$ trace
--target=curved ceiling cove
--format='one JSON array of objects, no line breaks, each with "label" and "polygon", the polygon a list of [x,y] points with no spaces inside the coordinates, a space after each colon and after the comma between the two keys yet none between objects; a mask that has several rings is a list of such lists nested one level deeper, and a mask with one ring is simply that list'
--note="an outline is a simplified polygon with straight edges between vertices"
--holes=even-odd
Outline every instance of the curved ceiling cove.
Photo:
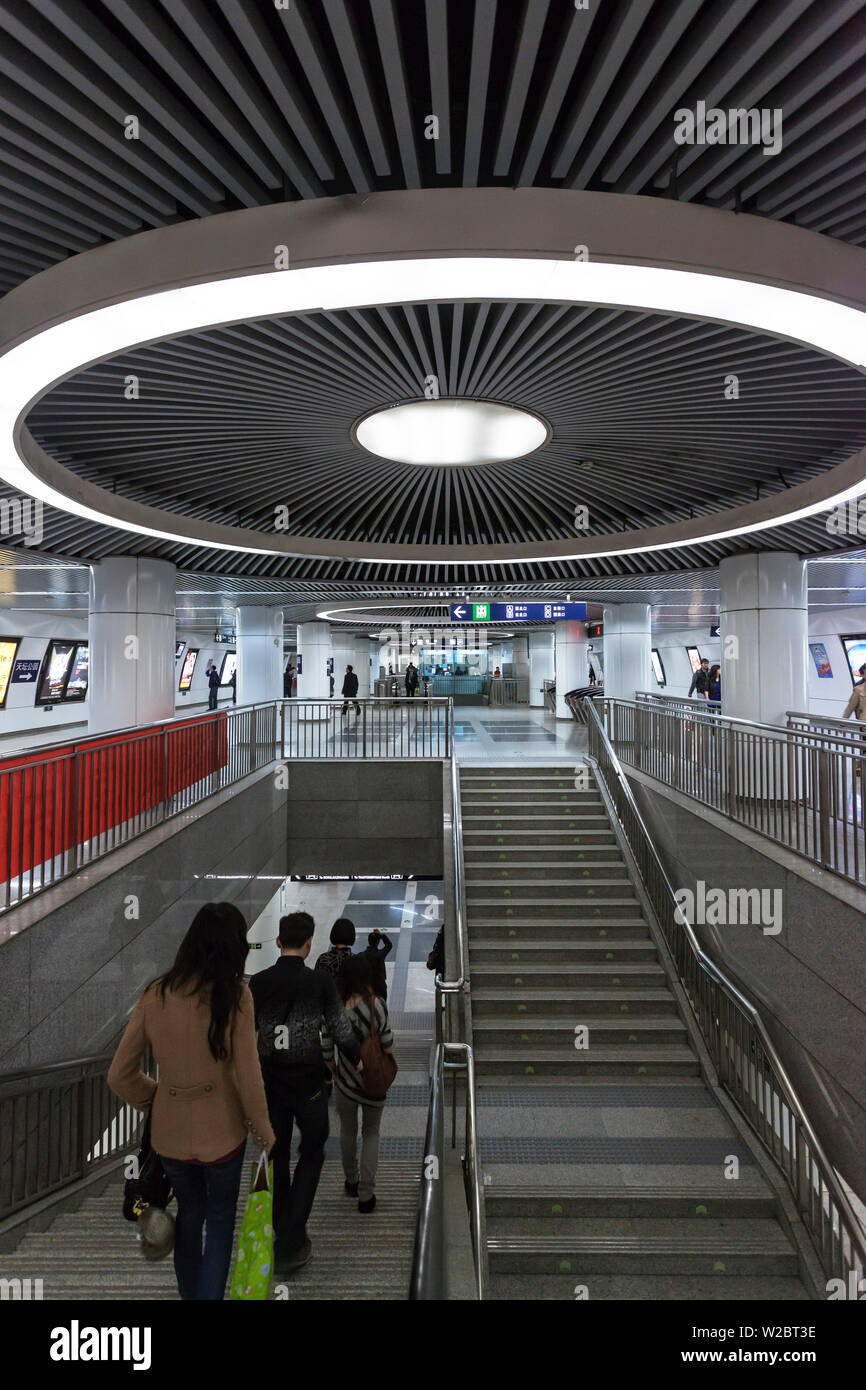
[{"label": "curved ceiling cove", "polygon": [[[30,410],[55,384],[88,366],[143,344],[278,316],[358,314],[382,306],[452,305],[593,306],[727,325],[813,349],[862,372],[866,358],[866,319],[853,270],[861,267],[862,253],[800,230],[671,203],[536,190],[468,196],[457,190],[430,195],[380,195],[358,209],[336,214],[326,233],[310,214],[297,223],[299,254],[285,270],[261,269],[262,238],[292,219],[282,208],[237,213],[138,237],[44,273],[8,297],[0,311],[0,333],[8,345],[0,358],[0,477],[63,511],[153,538],[251,554],[336,557],[373,563],[508,564],[646,553],[744,535],[809,517],[863,490],[866,460],[862,453],[822,466],[805,480],[745,503],[647,528],[541,539],[412,545],[362,536],[329,538],[280,529],[271,532],[215,522],[116,495],[71,471],[45,451],[24,424]],[[575,223],[581,225],[598,259],[574,257]],[[499,228],[510,207],[506,248]],[[399,211],[395,227],[388,223],[389,206]],[[452,214],[470,208],[469,224]],[[532,398],[513,402],[533,410]],[[189,258],[196,245],[208,254]],[[140,282],[144,264],[151,283]]]}]

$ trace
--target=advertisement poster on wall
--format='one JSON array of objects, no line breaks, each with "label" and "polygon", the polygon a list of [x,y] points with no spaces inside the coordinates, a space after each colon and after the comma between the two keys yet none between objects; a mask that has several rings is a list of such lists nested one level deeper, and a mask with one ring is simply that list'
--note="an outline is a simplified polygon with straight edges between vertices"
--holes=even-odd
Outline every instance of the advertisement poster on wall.
[{"label": "advertisement poster on wall", "polygon": [[75,646],[75,642],[52,641],[49,645],[46,657],[43,662],[42,674],[36,700],[37,704],[60,702],[63,698],[68,674]]},{"label": "advertisement poster on wall", "polygon": [[192,682],[193,674],[199,649],[190,648],[187,652],[183,662],[179,683],[179,691],[188,691]]},{"label": "advertisement poster on wall", "polygon": [[64,698],[68,700],[82,700],[86,697],[88,682],[89,660],[89,647],[87,643],[81,643],[77,645],[71,671],[66,686]]},{"label": "advertisement poster on wall", "polygon": [[0,707],[4,706],[15,662],[15,656],[19,646],[20,638],[0,640]]},{"label": "advertisement poster on wall", "polygon": [[816,669],[819,678],[832,678],[832,668],[826,648],[823,643],[810,643],[809,647]]}]

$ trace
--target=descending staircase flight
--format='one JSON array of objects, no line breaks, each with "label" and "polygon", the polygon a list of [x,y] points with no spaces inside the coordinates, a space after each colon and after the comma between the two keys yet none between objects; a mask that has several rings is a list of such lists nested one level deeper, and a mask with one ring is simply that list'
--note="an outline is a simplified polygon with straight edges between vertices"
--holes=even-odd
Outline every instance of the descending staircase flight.
[{"label": "descending staircase flight", "polygon": [[[473,1029],[492,1299],[560,1298],[621,1299],[806,1299],[798,1252],[780,1217],[779,1199],[701,1072],[698,1058],[593,775],[576,779],[572,766],[460,769]],[[739,1158],[740,1178],[725,1178],[727,1156]]]}]

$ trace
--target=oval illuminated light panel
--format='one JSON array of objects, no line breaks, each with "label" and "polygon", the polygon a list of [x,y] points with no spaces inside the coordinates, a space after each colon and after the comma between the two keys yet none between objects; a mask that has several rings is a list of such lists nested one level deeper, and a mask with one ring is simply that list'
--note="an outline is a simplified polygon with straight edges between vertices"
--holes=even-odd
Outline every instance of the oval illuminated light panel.
[{"label": "oval illuminated light panel", "polygon": [[[282,315],[429,301],[516,301],[614,306],[732,324],[805,344],[862,370],[866,364],[866,313],[821,297],[732,277],[646,266],[540,258],[438,256],[328,265],[220,279],[139,296],[77,316],[39,332],[0,357],[0,477],[13,486],[60,509],[134,533],[216,549],[258,554],[285,554],[285,549],[228,543],[186,534],[181,525],[163,531],[110,516],[60,492],[31,471],[17,449],[17,430],[28,410],[58,380],[132,347],[220,325]],[[776,517],[687,539],[576,553],[575,558],[666,550],[777,527],[824,511],[863,492],[866,479],[843,491]],[[394,556],[370,554],[366,563],[390,563]],[[440,564],[463,564],[466,559],[435,556]],[[535,561],[569,558],[556,553],[532,556]],[[484,563],[514,563],[507,557]]]},{"label": "oval illuminated light panel", "polygon": [[498,402],[463,399],[426,399],[389,406],[366,415],[353,426],[352,437],[365,450],[387,460],[417,465],[468,467],[520,458],[535,451],[551,437],[551,429],[539,416],[527,410]]}]

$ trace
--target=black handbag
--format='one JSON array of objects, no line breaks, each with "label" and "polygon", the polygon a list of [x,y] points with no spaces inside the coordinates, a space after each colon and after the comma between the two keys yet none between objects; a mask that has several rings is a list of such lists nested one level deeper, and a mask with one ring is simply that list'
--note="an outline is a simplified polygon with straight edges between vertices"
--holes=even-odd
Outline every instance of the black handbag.
[{"label": "black handbag", "polygon": [[163,1168],[160,1158],[151,1145],[151,1110],[148,1110],[137,1159],[137,1177],[130,1177],[125,1180],[124,1187],[123,1212],[125,1219],[135,1222],[144,1211],[151,1206],[165,1210],[171,1197],[172,1191],[171,1183]]}]

